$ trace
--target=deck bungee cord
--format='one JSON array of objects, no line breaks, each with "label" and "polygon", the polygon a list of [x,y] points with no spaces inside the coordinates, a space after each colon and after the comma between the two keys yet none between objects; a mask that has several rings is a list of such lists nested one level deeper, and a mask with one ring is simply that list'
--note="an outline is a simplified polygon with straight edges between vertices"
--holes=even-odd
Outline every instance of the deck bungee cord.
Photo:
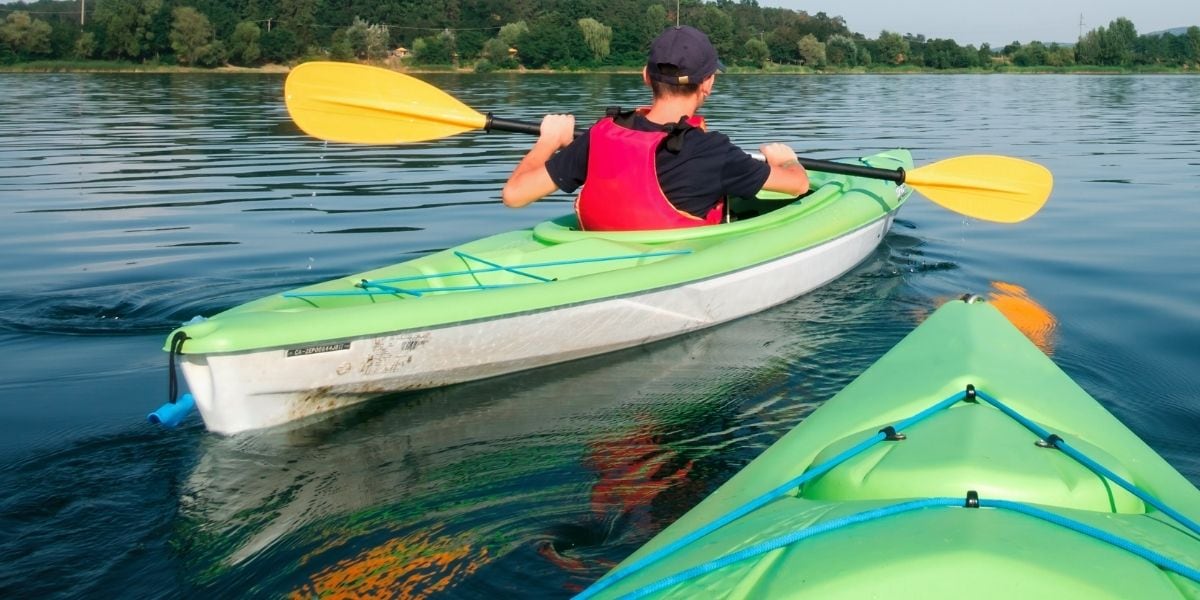
[{"label": "deck bungee cord", "polygon": [[[980,498],[972,492],[968,492],[967,499],[946,497],[928,498],[894,504],[842,517],[781,535],[736,552],[716,558],[675,574],[663,578],[620,596],[624,600],[641,598],[734,564],[801,541],[853,525],[929,508],[991,508],[1012,511],[1045,521],[1088,536],[1134,554],[1163,569],[1172,571],[1200,584],[1200,569],[1194,568],[1126,539],[1066,517],[1021,502]],[[575,598],[586,597],[582,593]]]},{"label": "deck bungee cord", "polygon": [[[453,253],[466,261],[475,261],[488,266],[480,269],[469,268],[464,270],[370,280],[364,279],[355,285],[356,290],[300,291],[286,292],[280,295],[289,298],[297,298],[372,295],[408,295],[419,297],[431,292],[453,292],[494,289],[528,285],[535,282],[550,283],[556,279],[525,272],[529,269],[565,266],[603,262],[683,255],[692,253],[691,249],[685,249],[599,257],[594,257],[511,265],[504,265],[459,251]],[[477,283],[475,285],[432,287],[421,290],[391,286],[395,283],[427,281],[462,276],[471,276],[499,272],[506,272],[536,280],[534,282],[501,284],[489,284]]]},{"label": "deck bungee cord", "polygon": [[[1124,479],[994,397],[979,390],[971,383],[965,389],[879,432],[767,492],[755,498],[647,556],[598,580],[574,598],[580,600],[591,598],[620,581],[664,559],[709,534],[804,485],[883,441],[904,441],[904,430],[959,402],[977,403],[980,398],[1039,437],[1039,445],[1060,450],[1089,470],[1111,481],[1168,516],[1198,536],[1200,532],[1196,523],[1134,484]],[[769,551],[851,525],[931,507],[997,508],[1025,514],[1102,541],[1136,555],[1163,569],[1172,571],[1200,584],[1200,570],[1121,537],[1052,512],[1023,503],[1000,499],[980,499],[974,491],[968,491],[966,503],[962,498],[927,498],[899,503],[842,517],[779,536],[736,552],[721,556],[623,594],[620,598],[640,598]]]}]

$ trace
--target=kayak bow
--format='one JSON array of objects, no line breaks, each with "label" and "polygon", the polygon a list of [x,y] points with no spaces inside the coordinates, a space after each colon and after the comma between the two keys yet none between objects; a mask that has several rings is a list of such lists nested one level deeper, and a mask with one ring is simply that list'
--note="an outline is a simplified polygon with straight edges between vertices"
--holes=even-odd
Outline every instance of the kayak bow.
[{"label": "kayak bow", "polygon": [[711,495],[578,597],[745,597],[864,598],[869,597],[974,598],[1200,598],[1200,492],[1078,386],[989,304],[967,301],[947,303],[868,370]]}]

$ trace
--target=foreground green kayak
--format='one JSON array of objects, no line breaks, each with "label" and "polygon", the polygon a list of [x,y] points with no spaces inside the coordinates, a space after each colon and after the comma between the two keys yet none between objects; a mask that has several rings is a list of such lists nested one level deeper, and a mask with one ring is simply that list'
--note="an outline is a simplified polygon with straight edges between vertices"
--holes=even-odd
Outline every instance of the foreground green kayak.
[{"label": "foreground green kayak", "polygon": [[1090,397],[989,304],[969,299],[946,304],[863,374],[724,485],[586,591],[579,597],[762,598],[794,597],[817,598],[1200,598],[1200,491]]}]

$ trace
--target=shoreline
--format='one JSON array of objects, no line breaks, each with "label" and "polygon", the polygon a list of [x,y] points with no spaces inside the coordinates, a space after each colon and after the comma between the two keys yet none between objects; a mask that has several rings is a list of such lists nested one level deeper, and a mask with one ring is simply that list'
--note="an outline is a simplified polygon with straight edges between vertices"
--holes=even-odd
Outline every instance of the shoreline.
[{"label": "shoreline", "polygon": [[[1007,65],[996,68],[938,69],[923,67],[853,67],[817,69],[787,65],[762,69],[749,67],[729,67],[724,75],[859,75],[1020,74],[1127,75],[1200,75],[1200,70],[1183,67],[1107,67],[1085,66],[1049,67],[1020,67]],[[269,64],[257,67],[225,66],[213,68],[188,67],[175,65],[141,64],[101,61],[37,61],[0,66],[0,73],[42,73],[185,74],[286,74],[293,68],[289,65]],[[596,74],[638,75],[642,69],[631,67],[611,67],[595,69],[499,69],[479,74],[473,67],[427,66],[416,67],[375,62],[366,64],[408,74],[444,74],[565,75]]]}]

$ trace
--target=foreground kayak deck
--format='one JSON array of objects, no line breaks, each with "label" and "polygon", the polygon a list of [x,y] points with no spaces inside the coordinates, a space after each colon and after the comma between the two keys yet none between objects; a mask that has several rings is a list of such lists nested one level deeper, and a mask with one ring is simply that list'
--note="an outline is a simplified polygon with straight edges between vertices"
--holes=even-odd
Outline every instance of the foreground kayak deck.
[{"label": "foreground kayak deck", "polygon": [[[574,214],[539,224],[533,228],[499,234],[402,263],[256,300],[171,332],[165,350],[178,350],[181,367],[208,429],[227,434],[281,424],[384,393],[434,387],[499,375],[639,345],[725,322],[790,300],[838,277],[862,261],[881,241],[910,190],[886,181],[813,172],[813,192],[761,216],[713,226],[661,231],[585,232],[576,230]],[[911,168],[911,154],[901,149],[861,159],[863,164],[888,169]]]},{"label": "foreground kayak deck", "polygon": [[[583,593],[580,597],[835,598],[908,597],[1200,598],[1200,531],[1200,492],[1061,371],[994,308],[984,303],[955,301],[944,305],[879,361],[720,488]],[[1136,495],[1120,486],[1118,479],[1134,484]]]}]

